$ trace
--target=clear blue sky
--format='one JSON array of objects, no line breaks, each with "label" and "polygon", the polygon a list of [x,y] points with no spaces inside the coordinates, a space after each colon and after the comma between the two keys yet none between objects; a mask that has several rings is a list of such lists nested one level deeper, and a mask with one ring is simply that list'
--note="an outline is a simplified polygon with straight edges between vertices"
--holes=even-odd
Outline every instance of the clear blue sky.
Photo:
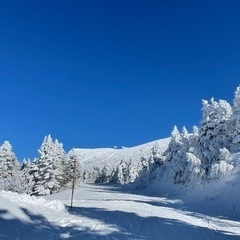
[{"label": "clear blue sky", "polygon": [[63,143],[66,151],[74,147],[97,147],[132,146],[169,136],[175,124],[181,129],[184,125],[191,131],[192,125],[198,125],[201,118],[201,99],[209,99],[213,96],[217,99],[224,99],[232,102],[234,92],[240,81],[240,1],[236,0],[170,1],[128,1],[106,0],[67,1],[63,0],[53,1],[13,1],[0,1],[0,78],[1,88],[0,101],[1,107],[0,130],[0,141],[9,140],[18,158],[38,156],[37,150],[40,146],[45,135],[50,134]]}]

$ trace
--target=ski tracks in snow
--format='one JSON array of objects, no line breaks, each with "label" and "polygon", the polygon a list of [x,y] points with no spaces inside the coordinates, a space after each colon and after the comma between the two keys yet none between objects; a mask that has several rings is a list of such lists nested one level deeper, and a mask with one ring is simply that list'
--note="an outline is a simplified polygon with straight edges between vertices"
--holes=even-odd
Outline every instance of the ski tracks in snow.
[{"label": "ski tracks in snow", "polygon": [[[192,239],[197,240],[205,239],[216,240],[234,240],[240,239],[240,222],[223,218],[210,216],[184,209],[183,203],[179,200],[135,194],[113,187],[90,185],[83,185],[75,191],[74,200],[74,206],[72,209],[68,208],[70,192],[69,190],[54,195],[38,198],[14,193],[4,192],[0,192],[0,205],[2,197],[2,205],[6,205],[7,201],[11,202],[15,205],[8,204],[9,215],[2,213],[1,217],[11,218],[19,216],[24,221],[28,221],[29,225],[37,222],[29,222],[23,211],[16,212],[18,206],[20,211],[23,207],[34,213],[42,215],[47,222],[37,223],[48,229],[50,239],[69,239],[73,240],[84,239],[95,239],[144,240],[148,239],[157,240],[188,240]],[[46,238],[32,238],[35,234],[30,234],[29,239],[42,240]],[[16,211],[10,217],[10,209],[14,207]],[[57,227],[52,230],[48,228],[53,225]],[[11,229],[7,235],[11,237]],[[48,221],[49,225],[46,225]]]}]

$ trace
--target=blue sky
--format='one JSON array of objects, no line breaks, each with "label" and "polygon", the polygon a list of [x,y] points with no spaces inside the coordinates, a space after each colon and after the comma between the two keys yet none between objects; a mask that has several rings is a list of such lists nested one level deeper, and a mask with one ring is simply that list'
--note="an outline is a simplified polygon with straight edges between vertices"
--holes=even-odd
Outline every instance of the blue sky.
[{"label": "blue sky", "polygon": [[73,147],[95,147],[132,146],[169,136],[175,124],[181,129],[184,124],[190,132],[193,125],[199,125],[201,118],[201,99],[209,99],[213,96],[217,99],[224,99],[232,102],[234,92],[240,81],[240,0],[224,1],[218,0],[204,1],[104,1],[67,1],[0,1],[0,78],[1,88],[0,101],[1,107],[0,130],[0,141],[9,140],[18,158],[38,156],[37,150],[40,146],[45,135],[49,134],[63,142],[66,152]]}]

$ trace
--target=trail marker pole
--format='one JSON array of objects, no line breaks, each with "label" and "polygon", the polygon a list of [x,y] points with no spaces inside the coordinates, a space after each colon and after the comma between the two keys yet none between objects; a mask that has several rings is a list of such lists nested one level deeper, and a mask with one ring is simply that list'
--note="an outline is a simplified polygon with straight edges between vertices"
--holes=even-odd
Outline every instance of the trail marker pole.
[{"label": "trail marker pole", "polygon": [[73,206],[73,198],[75,185],[76,171],[76,158],[74,155],[73,160],[74,165],[73,169],[73,173],[72,186],[71,201],[71,209]]}]

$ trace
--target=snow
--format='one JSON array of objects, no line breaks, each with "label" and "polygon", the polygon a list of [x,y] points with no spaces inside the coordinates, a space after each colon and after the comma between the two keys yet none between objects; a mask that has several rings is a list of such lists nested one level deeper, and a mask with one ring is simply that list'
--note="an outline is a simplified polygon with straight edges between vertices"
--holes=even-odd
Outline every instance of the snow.
[{"label": "snow", "polygon": [[74,153],[79,161],[88,168],[96,166],[100,168],[106,165],[106,161],[108,162],[108,166],[112,165],[116,166],[118,162],[119,163],[120,163],[122,159],[130,159],[137,162],[138,163],[141,158],[144,157],[149,157],[152,153],[152,147],[156,146],[156,144],[159,148],[161,152],[163,152],[167,149],[170,139],[171,138],[165,138],[167,139],[163,139],[154,141],[134,147],[128,148],[125,147],[121,149],[106,148],[86,149],[75,148]]},{"label": "snow", "polygon": [[109,183],[107,182],[121,183],[123,184],[136,181],[139,176],[139,174],[143,167],[142,163],[142,159],[149,160],[153,153],[153,149],[157,148],[160,153],[165,152],[167,148],[171,138],[167,138],[154,141],[134,147],[125,147],[121,149],[107,148],[85,149],[76,148],[72,150],[68,153],[68,157],[70,160],[73,155],[77,160],[77,177],[80,181],[84,181],[86,183]]},{"label": "snow", "polygon": [[[205,239],[217,240],[222,239],[240,239],[240,207],[238,207],[239,199],[239,186],[237,186],[236,193],[229,196],[230,192],[234,193],[233,189],[237,184],[237,179],[233,179],[229,182],[224,182],[218,189],[213,185],[197,187],[199,191],[192,192],[188,195],[181,197],[179,195],[171,196],[163,196],[157,189],[161,185],[153,185],[145,189],[134,190],[127,186],[93,185],[81,184],[75,191],[73,208],[69,207],[71,190],[66,190],[59,193],[43,197],[34,197],[24,194],[20,194],[3,191],[0,192],[0,239],[30,240],[57,239],[132,239],[153,239],[174,240],[179,239],[185,240],[192,239],[196,240]],[[210,192],[210,188],[216,190]],[[229,189],[225,194],[222,193]]]}]

